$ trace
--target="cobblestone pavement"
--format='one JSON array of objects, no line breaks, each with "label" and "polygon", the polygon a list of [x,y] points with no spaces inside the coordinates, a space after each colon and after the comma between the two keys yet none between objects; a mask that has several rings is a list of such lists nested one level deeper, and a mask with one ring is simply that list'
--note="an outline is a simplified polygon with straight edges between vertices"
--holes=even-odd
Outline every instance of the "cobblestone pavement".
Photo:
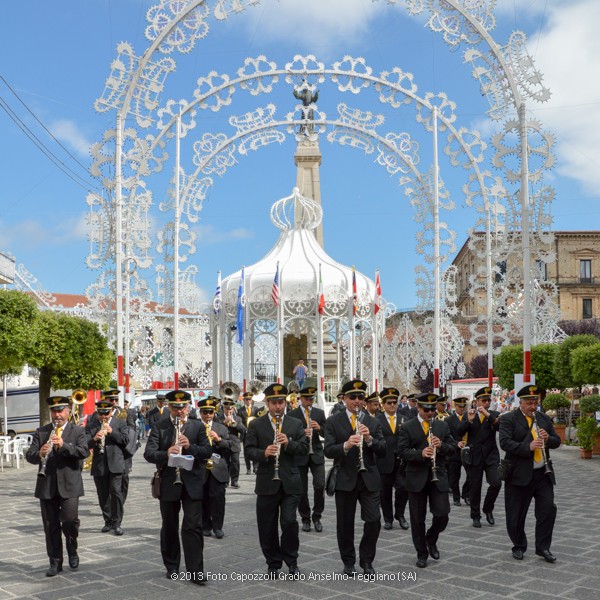
[{"label": "cobblestone pavement", "polygon": [[[300,533],[300,563],[302,581],[242,581],[242,576],[262,576],[267,569],[257,539],[253,476],[241,475],[239,490],[228,488],[224,539],[205,538],[205,568],[214,578],[202,589],[185,581],[166,581],[158,544],[160,522],[158,502],[151,497],[149,483],[153,469],[138,452],[135,458],[123,523],[124,537],[100,533],[102,521],[91,476],[84,472],[86,496],[80,502],[81,527],[79,542],[81,565],[75,573],[68,568],[55,578],[46,578],[47,559],[38,501],[33,496],[37,468],[29,464],[18,470],[7,465],[0,475],[0,498],[2,533],[0,552],[0,600],[13,598],[66,599],[165,599],[226,597],[230,599],[291,598],[430,599],[440,600],[547,599],[597,600],[600,596],[600,508],[600,456],[588,461],[580,459],[576,448],[563,447],[553,453],[558,482],[556,493],[558,515],[552,548],[559,561],[549,565],[533,553],[533,509],[526,524],[531,546],[523,562],[512,559],[511,545],[506,533],[502,493],[495,511],[496,525],[473,529],[467,507],[452,507],[449,526],[438,542],[441,560],[429,560],[427,569],[415,568],[416,557],[409,530],[381,530],[375,563],[379,576],[377,581],[324,579],[342,575],[335,533],[335,511],[333,499],[327,498],[322,533]],[[362,528],[357,520],[356,540]]]}]

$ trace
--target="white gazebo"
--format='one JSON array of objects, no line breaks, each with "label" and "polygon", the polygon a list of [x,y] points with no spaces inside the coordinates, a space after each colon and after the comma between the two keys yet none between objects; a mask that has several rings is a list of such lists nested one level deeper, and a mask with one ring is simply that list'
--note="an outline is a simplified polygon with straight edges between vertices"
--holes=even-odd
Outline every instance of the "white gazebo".
[{"label": "white gazebo", "polygon": [[276,244],[263,259],[223,279],[220,298],[216,298],[212,340],[215,390],[225,380],[239,382],[245,390],[250,379],[259,379],[265,382],[286,382],[299,357],[309,365],[309,376],[316,377],[320,400],[335,394],[343,378],[362,377],[376,390],[380,381],[378,356],[379,342],[384,331],[384,312],[378,287],[371,279],[332,259],[318,243],[315,233],[322,220],[322,208],[317,202],[305,197],[295,188],[292,195],[276,202],[271,208],[271,221],[281,232]]}]

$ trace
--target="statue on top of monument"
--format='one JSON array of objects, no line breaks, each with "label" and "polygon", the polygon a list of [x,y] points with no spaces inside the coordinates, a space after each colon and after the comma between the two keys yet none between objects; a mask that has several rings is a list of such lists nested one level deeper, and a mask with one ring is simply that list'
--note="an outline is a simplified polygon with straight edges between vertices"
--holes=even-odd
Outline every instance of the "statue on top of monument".
[{"label": "statue on top of monument", "polygon": [[303,79],[301,86],[299,88],[295,88],[293,92],[295,98],[302,101],[302,119],[309,122],[300,126],[300,134],[309,135],[314,134],[314,110],[312,106],[317,102],[319,94],[318,89],[313,92],[308,84],[306,79]]}]

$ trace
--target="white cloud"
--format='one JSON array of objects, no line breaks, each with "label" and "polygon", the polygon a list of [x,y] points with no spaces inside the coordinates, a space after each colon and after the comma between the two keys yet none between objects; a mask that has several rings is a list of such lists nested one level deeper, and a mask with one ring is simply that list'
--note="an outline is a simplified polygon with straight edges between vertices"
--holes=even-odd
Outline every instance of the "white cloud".
[{"label": "white cloud", "polygon": [[384,0],[374,3],[370,0],[302,0],[279,0],[279,2],[269,2],[267,6],[248,11],[247,25],[254,31],[258,31],[261,38],[266,38],[276,41],[284,41],[298,45],[302,48],[317,48],[316,52],[320,55],[325,51],[350,37],[355,38],[367,30],[371,22],[381,11],[387,9]]},{"label": "white cloud", "polygon": [[546,127],[557,135],[558,173],[580,181],[586,191],[597,196],[600,188],[600,169],[598,155],[600,144],[600,80],[598,73],[600,50],[600,38],[597,31],[597,24],[600,20],[600,3],[596,0],[582,0],[550,7],[547,24],[538,34],[530,36],[530,49],[538,67],[544,75],[544,83],[553,92],[550,101],[541,105],[528,101],[528,108]]},{"label": "white cloud", "polygon": [[78,128],[74,121],[63,119],[54,122],[49,128],[52,132],[54,136],[73,150],[82,156],[88,156],[91,143]]},{"label": "white cloud", "polygon": [[254,232],[244,228],[238,228],[227,231],[219,231],[214,225],[209,224],[205,225],[200,225],[194,228],[199,244],[215,244],[228,242],[234,240],[246,240],[254,237]]}]

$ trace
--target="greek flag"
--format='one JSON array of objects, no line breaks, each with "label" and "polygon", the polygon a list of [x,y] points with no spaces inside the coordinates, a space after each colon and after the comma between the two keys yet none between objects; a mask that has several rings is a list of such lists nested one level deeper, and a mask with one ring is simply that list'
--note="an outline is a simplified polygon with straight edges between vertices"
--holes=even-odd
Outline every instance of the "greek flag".
[{"label": "greek flag", "polygon": [[242,268],[241,275],[240,283],[238,291],[238,299],[237,322],[237,341],[239,344],[243,344],[244,330],[244,309],[246,301],[245,293],[244,288],[244,268]]}]

